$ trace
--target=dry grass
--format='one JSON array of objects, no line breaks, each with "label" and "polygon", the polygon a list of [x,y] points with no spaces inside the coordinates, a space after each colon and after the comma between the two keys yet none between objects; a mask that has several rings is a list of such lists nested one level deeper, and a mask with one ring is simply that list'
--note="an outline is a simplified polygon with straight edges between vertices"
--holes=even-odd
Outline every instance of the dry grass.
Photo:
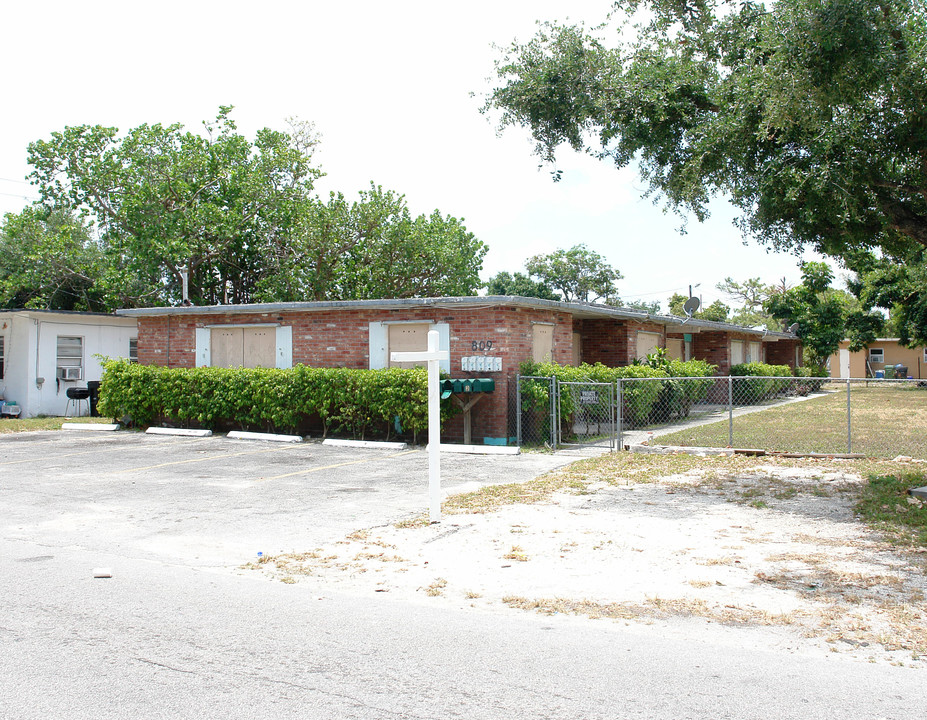
[{"label": "dry grass", "polygon": [[[559,492],[585,493],[592,484],[626,485],[641,483],[664,482],[673,488],[692,488],[725,493],[750,491],[750,496],[740,498],[745,502],[768,505],[769,500],[785,501],[804,493],[820,496],[856,492],[856,487],[849,482],[823,478],[888,472],[899,468],[922,469],[916,461],[898,462],[875,458],[849,460],[820,458],[811,459],[770,456],[753,457],[744,455],[699,457],[683,452],[664,455],[621,452],[578,462],[525,483],[493,485],[447,498],[441,506],[445,514],[480,513],[493,512],[504,506],[547,502]],[[775,477],[784,469],[810,469],[819,472],[820,481],[807,478],[792,482]],[[417,518],[396,525],[404,527],[420,527],[428,524],[427,519]],[[755,478],[746,484],[744,478]]]},{"label": "dry grass", "polygon": [[705,566],[732,566],[741,562],[740,560],[730,556],[721,556],[723,557],[707,558],[703,560],[698,560],[697,564]]},{"label": "dry grass", "polygon": [[688,583],[691,586],[698,589],[703,589],[709,587],[715,586],[715,581],[703,580],[689,580]]},{"label": "dry grass", "polygon": [[447,580],[442,578],[438,578],[424,589],[426,595],[430,597],[438,597],[443,596],[444,590],[447,586]]},{"label": "dry grass", "polygon": [[698,617],[725,624],[792,625],[796,617],[790,613],[772,613],[754,608],[731,605],[713,605],[701,599],[685,598],[648,598],[642,603],[621,602],[617,603],[605,603],[587,599],[579,600],[564,598],[540,599],[530,599],[519,596],[506,596],[501,600],[511,607],[550,615],[560,614],[584,615],[592,619],[635,620],[654,620],[675,617]]},{"label": "dry grass", "polygon": [[[828,394],[802,402],[771,408],[733,418],[733,447],[751,447],[787,452],[847,453],[847,400],[845,384],[833,383],[823,386]],[[851,389],[852,451],[878,457],[905,455],[927,458],[927,390],[908,385],[853,383]],[[720,422],[681,431],[659,437],[660,444],[718,447],[727,447],[730,442],[728,421]]]},{"label": "dry grass", "polygon": [[60,430],[64,422],[75,422],[99,424],[111,424],[111,419],[95,417],[84,417],[76,418],[58,417],[38,416],[30,418],[6,418],[0,419],[0,434],[55,430]]},{"label": "dry grass", "polygon": [[[556,493],[603,492],[602,510],[625,497],[644,504],[670,490],[682,510],[688,509],[686,495],[700,507],[726,507],[739,519],[718,529],[715,541],[704,545],[682,537],[674,556],[687,555],[691,565],[668,596],[639,599],[640,595],[602,595],[605,600],[558,597],[531,598],[505,594],[513,591],[528,594],[521,586],[494,587],[491,574],[501,556],[508,561],[539,563],[589,561],[592,573],[598,562],[639,549],[603,533],[587,538],[585,534],[564,535],[551,544],[556,527],[540,529],[517,514],[484,521],[499,524],[484,557],[487,582],[481,588],[491,602],[503,595],[507,606],[540,612],[650,622],[682,617],[732,625],[791,627],[793,632],[843,649],[868,647],[909,652],[912,657],[927,656],[927,615],[921,609],[927,589],[923,572],[927,553],[913,546],[895,547],[854,523],[851,508],[865,486],[865,475],[923,471],[924,464],[875,460],[797,459],[740,456],[699,458],[687,455],[635,455],[621,453],[584,461],[526,484],[495,486],[447,500],[445,512],[489,513],[515,503],[580,502]],[[376,530],[349,534],[334,556],[322,550],[264,558],[260,566],[287,584],[307,575],[370,584],[388,573],[409,592],[434,597],[447,596],[448,580],[433,576],[442,572],[458,588],[475,584],[428,563],[404,560],[400,555],[416,558],[417,533],[386,531],[387,543]],[[760,516],[723,504],[725,500],[742,503],[764,502],[771,508]],[[656,482],[662,485],[629,493],[607,487]],[[400,526],[420,529],[430,524],[425,518],[415,518]],[[780,510],[793,519],[786,527],[773,524]],[[451,595],[476,600],[482,593],[462,590]],[[794,522],[797,512],[812,518],[811,524]],[[905,502],[906,518],[921,509]],[[815,523],[823,515],[837,524]]]},{"label": "dry grass", "polygon": [[521,547],[517,545],[513,545],[510,551],[502,556],[505,559],[521,562],[526,562],[530,559]]},{"label": "dry grass", "polygon": [[426,516],[420,516],[418,517],[412,518],[399,521],[394,524],[394,527],[398,529],[415,529],[425,527],[431,524],[430,519]]},{"label": "dry grass", "polygon": [[849,610],[846,603],[822,603],[819,608],[794,610],[790,612],[771,612],[750,606],[711,603],[697,598],[649,598],[643,603],[620,602],[612,603],[564,598],[529,599],[521,596],[506,596],[501,600],[510,607],[549,615],[558,614],[582,615],[592,619],[632,620],[641,621],[667,620],[676,617],[700,618],[725,625],[746,626],[790,626],[798,628],[803,636],[854,647],[878,646],[890,652],[903,651],[910,653],[913,660],[927,655],[927,626],[922,606],[912,603],[879,602],[872,621],[872,614]]}]

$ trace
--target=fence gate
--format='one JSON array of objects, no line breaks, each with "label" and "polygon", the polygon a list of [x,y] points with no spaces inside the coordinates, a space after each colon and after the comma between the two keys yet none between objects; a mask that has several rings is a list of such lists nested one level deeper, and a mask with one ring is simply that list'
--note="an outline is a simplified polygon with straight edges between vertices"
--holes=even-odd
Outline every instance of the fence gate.
[{"label": "fence gate", "polygon": [[554,420],[556,411],[555,396],[555,381],[554,377],[529,376],[519,375],[516,379],[514,414],[516,442],[520,446],[546,446],[554,449],[557,441],[556,424]]},{"label": "fence gate", "polygon": [[616,389],[614,385],[609,383],[581,382],[560,382],[555,380],[555,391],[557,427],[557,445],[607,445],[613,452],[617,447],[617,404],[615,399]]}]

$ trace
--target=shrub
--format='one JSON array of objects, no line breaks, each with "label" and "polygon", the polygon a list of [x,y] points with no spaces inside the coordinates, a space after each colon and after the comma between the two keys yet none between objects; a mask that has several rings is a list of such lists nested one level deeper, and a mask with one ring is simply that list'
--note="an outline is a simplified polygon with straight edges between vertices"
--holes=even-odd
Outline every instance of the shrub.
[{"label": "shrub", "polygon": [[807,394],[807,392],[818,392],[826,380],[822,379],[829,377],[829,372],[826,367],[817,365],[810,365],[808,366],[796,367],[794,370],[794,376],[802,378],[815,378],[808,381],[805,385],[807,390],[801,394]]},{"label": "shrub", "polygon": [[[360,370],[341,368],[313,368],[299,365],[289,369],[198,368],[182,369],[133,364],[123,360],[110,360],[105,363],[98,408],[102,414],[117,417],[128,416],[136,425],[145,426],[163,422],[185,426],[194,425],[212,429],[237,428],[297,432],[313,421],[320,423],[324,434],[339,432],[362,438],[367,432],[389,435],[397,418],[402,431],[414,433],[427,428],[427,371],[421,368],[411,369]],[[442,404],[442,418],[450,417],[458,409],[448,402]]]},{"label": "shrub", "polygon": [[[790,387],[791,367],[784,365],[772,365],[756,362],[735,365],[730,368],[729,375],[735,377],[732,388],[732,399],[735,404],[754,404],[774,397],[787,391]],[[745,375],[748,379],[742,379]]]},{"label": "shrub", "polygon": [[[624,367],[609,367],[599,363],[592,365],[585,363],[577,367],[527,361],[520,365],[521,375],[544,377],[556,377],[559,382],[593,382],[615,384],[619,379],[631,381],[622,383],[622,418],[635,427],[645,424],[653,417],[660,415],[662,402],[672,406],[676,414],[687,414],[692,403],[704,399],[713,383],[709,378],[714,372],[716,366],[697,360],[685,362],[665,359],[665,355],[658,355],[653,365],[640,363]],[[548,412],[550,405],[549,388],[548,384],[522,382],[522,411]],[[563,395],[560,404],[560,422],[567,422],[575,411],[571,395]],[[672,376],[678,377],[707,378],[703,381],[696,380],[684,382],[671,380],[655,381]]]}]

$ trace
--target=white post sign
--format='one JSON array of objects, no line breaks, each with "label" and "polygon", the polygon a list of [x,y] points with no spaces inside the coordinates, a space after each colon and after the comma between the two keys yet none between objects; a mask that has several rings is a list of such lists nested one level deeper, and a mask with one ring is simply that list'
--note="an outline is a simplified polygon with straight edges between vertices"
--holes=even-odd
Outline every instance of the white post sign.
[{"label": "white post sign", "polygon": [[440,377],[439,364],[441,360],[449,360],[449,350],[439,350],[439,333],[435,330],[430,330],[427,336],[427,350],[423,352],[392,352],[390,356],[392,362],[427,362],[428,404],[428,449],[429,471],[429,513],[431,522],[439,522],[441,518],[440,499],[440,411],[439,384]]}]

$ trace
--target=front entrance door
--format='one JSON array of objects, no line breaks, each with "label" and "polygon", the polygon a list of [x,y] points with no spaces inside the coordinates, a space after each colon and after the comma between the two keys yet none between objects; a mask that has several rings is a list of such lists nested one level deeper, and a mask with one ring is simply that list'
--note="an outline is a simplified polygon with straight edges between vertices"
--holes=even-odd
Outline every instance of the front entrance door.
[{"label": "front entrance door", "polygon": [[850,378],[850,354],[849,350],[845,348],[841,348],[839,351],[839,356],[840,378]]}]

